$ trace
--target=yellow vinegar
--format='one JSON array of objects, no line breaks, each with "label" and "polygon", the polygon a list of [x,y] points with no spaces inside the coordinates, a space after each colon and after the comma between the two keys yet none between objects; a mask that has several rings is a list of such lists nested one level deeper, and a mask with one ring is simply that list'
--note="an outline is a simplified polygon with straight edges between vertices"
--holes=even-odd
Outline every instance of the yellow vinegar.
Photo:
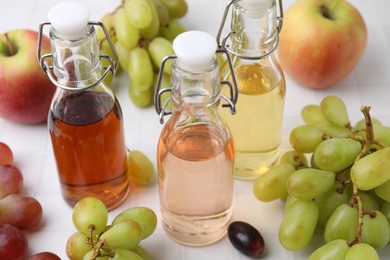
[{"label": "yellow vinegar", "polygon": [[251,179],[255,178],[266,171],[276,163],[279,155],[278,150],[281,140],[282,123],[284,106],[285,88],[285,78],[271,67],[266,67],[254,62],[253,64],[240,65],[235,71],[239,90],[238,100],[236,106],[237,114],[231,115],[228,109],[221,109],[220,113],[230,128],[235,142],[235,174],[236,178],[247,179]]}]

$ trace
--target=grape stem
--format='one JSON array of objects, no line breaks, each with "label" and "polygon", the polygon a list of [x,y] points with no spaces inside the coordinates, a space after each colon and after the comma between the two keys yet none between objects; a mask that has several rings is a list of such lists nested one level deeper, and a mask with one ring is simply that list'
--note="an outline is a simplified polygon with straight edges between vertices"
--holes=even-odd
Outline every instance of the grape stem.
[{"label": "grape stem", "polygon": [[304,163],[299,155],[295,155],[293,158],[295,162],[294,167],[296,169],[297,169],[301,167],[305,167],[305,163]]},{"label": "grape stem", "polygon": [[[355,162],[367,155],[371,149],[373,144],[375,144],[374,133],[373,126],[370,114],[370,106],[362,106],[360,110],[363,114],[365,118],[365,123],[366,127],[365,132],[366,133],[363,144],[363,148],[355,160]],[[348,242],[349,246],[358,243],[362,243],[362,234],[363,219],[364,215],[368,214],[372,217],[375,217],[375,212],[367,211],[364,210],[362,201],[359,195],[359,191],[356,185],[352,181],[353,189],[353,196],[351,201],[349,204],[352,208],[354,204],[358,204],[358,210],[359,218],[357,228],[357,232],[356,236],[354,240]]]},{"label": "grape stem", "polygon": [[371,148],[372,144],[375,142],[374,137],[374,133],[373,126],[370,114],[369,112],[371,107],[369,106],[362,106],[361,108],[361,112],[362,112],[365,118],[366,130],[366,134],[365,143],[361,153],[361,155],[359,159],[367,154]]}]

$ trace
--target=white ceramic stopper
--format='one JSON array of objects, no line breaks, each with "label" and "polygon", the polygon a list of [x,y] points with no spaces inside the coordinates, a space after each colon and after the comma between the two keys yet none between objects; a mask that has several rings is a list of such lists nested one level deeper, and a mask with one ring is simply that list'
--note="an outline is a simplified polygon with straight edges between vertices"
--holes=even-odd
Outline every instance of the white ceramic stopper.
[{"label": "white ceramic stopper", "polygon": [[179,67],[185,70],[193,72],[199,72],[203,71],[207,69],[211,66],[213,62],[215,57],[215,53],[217,49],[217,44],[215,38],[209,34],[202,31],[187,31],[177,36],[173,42],[173,48],[175,53],[177,57],[177,62]]},{"label": "white ceramic stopper", "polygon": [[90,11],[85,5],[78,2],[70,1],[65,1],[67,2],[62,2],[54,6],[49,10],[48,15],[48,19],[54,28],[58,37],[69,39],[76,39],[86,34],[88,28],[88,24],[90,17]]}]

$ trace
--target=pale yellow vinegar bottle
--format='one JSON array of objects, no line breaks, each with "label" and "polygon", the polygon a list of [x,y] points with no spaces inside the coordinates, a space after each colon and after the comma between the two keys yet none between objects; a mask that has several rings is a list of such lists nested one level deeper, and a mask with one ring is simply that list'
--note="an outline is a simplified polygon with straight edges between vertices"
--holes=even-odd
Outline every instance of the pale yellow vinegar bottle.
[{"label": "pale yellow vinegar bottle", "polygon": [[[281,24],[281,19],[277,14],[277,8],[275,0],[243,0],[239,1],[233,1],[229,4],[225,13],[225,19],[229,7],[232,6],[232,20],[231,27],[232,33],[224,39],[232,41],[219,43],[231,53],[239,91],[238,100],[236,106],[236,115],[232,116],[221,108],[220,113],[231,129],[235,142],[235,177],[242,179],[254,179],[266,171],[277,162],[279,155],[279,150],[281,139],[285,94],[285,80],[283,72],[275,56],[275,51],[278,44],[278,35]],[[232,76],[224,65],[221,72],[223,80],[229,80]],[[224,22],[223,22],[217,37],[219,41]]]}]

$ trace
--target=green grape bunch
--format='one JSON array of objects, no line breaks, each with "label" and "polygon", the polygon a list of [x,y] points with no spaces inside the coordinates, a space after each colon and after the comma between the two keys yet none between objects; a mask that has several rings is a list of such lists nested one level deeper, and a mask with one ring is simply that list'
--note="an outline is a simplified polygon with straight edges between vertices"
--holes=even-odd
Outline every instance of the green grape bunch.
[{"label": "green grape bunch", "polygon": [[378,251],[388,245],[390,238],[390,127],[383,125],[379,119],[370,117],[370,106],[362,106],[361,111],[364,117],[354,125],[351,123],[346,105],[340,97],[334,96],[328,96],[323,98],[319,105],[310,104],[303,107],[301,114],[304,124],[295,127],[290,133],[289,139],[292,149],[283,154],[278,164],[260,176],[254,181],[253,191],[256,198],[263,202],[267,202],[281,199],[285,200],[285,213],[279,228],[279,241],[284,248],[291,251],[296,251],[305,248],[311,240],[315,230],[322,230],[325,244],[318,248],[310,255],[309,260],[322,259],[379,259]]},{"label": "green grape bunch", "polygon": [[110,225],[108,225],[108,211],[104,203],[94,197],[85,197],[76,204],[73,210],[72,216],[73,224],[77,230],[68,238],[66,246],[66,253],[69,259],[74,260],[137,260],[150,260],[151,257],[147,251],[139,245],[141,241],[152,235],[156,228],[157,224],[157,217],[153,210],[146,207],[135,207],[129,208],[119,213],[114,219]]},{"label": "green grape bunch", "polygon": [[[176,36],[186,31],[185,27],[181,25],[178,19],[186,15],[188,10],[188,6],[185,0],[123,0],[119,6],[113,11],[105,14],[101,20],[109,32],[119,59],[120,71],[124,71],[128,75],[130,80],[128,88],[129,97],[133,103],[140,108],[144,108],[153,104],[153,99],[155,87],[155,80],[161,65],[162,59],[166,56],[174,54],[172,42]],[[98,29],[97,34],[101,53],[112,54],[109,45],[102,30]],[[170,67],[168,64],[164,71],[164,77],[170,77]],[[108,77],[105,83],[110,86],[112,85],[112,78]],[[103,63],[103,67],[108,65]]]}]

